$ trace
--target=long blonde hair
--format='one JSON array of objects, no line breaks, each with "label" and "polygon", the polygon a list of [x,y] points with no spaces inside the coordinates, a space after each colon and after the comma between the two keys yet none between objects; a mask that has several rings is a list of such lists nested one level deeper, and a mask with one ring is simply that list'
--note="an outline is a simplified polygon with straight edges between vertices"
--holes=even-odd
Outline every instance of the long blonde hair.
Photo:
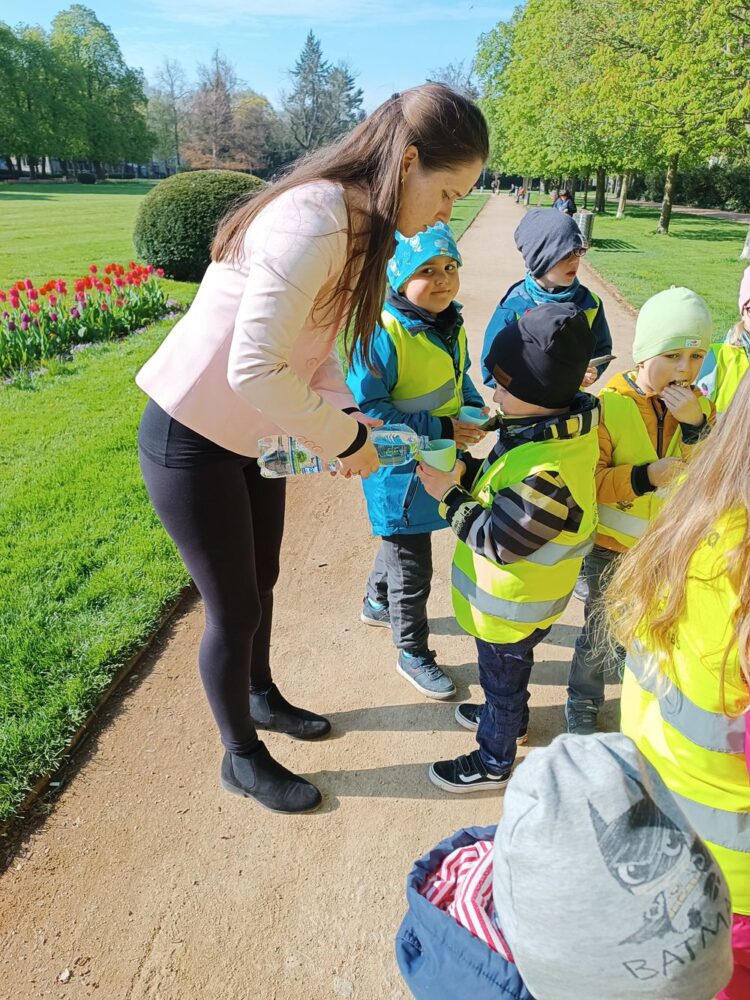
[{"label": "long blonde hair", "polygon": [[743,340],[747,333],[742,319],[740,319],[730,331],[726,339],[726,342],[733,346],[743,346]]},{"label": "long blonde hair", "polygon": [[404,154],[409,146],[416,146],[422,167],[428,171],[447,170],[477,161],[484,162],[489,154],[489,139],[486,121],[475,103],[445,85],[432,83],[415,87],[391,97],[351,131],[335,143],[311,153],[293,165],[288,173],[259,194],[254,194],[234,208],[221,222],[212,245],[213,261],[238,260],[247,229],[259,212],[282,193],[308,182],[327,180],[351,187],[358,186],[366,190],[366,219],[355,244],[351,214],[349,209],[347,263],[327,302],[321,303],[324,309],[350,297],[342,322],[345,332],[345,346],[349,360],[359,344],[367,357],[370,340],[380,318],[386,286],[386,266],[395,249],[395,234],[401,198],[401,174]]},{"label": "long blonde hair", "polygon": [[[747,520],[742,541],[726,555],[727,576],[739,599],[732,620],[741,669],[750,685],[750,379],[746,375],[741,382],[734,399],[689,463],[685,478],[664,506],[643,538],[621,559],[604,599],[611,635],[627,649],[642,630],[648,647],[664,665],[673,650],[672,636],[685,607],[689,563],[698,547],[711,534],[722,515],[732,511],[744,512]],[[726,663],[734,647],[729,643],[722,666],[722,704]]]}]

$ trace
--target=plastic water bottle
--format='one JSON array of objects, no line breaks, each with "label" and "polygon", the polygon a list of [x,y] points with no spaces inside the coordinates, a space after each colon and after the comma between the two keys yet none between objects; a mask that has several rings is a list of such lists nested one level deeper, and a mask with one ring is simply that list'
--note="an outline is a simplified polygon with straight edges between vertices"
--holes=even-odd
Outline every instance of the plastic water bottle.
[{"label": "plastic water bottle", "polygon": [[[276,435],[263,438],[258,442],[260,454],[258,460],[262,477],[268,478],[281,478],[335,471],[340,468],[337,460],[325,461],[290,436]],[[393,424],[370,429],[369,436],[378,454],[381,466],[394,466],[406,464],[417,456],[418,452],[428,444],[428,438],[419,435],[406,425]]]}]

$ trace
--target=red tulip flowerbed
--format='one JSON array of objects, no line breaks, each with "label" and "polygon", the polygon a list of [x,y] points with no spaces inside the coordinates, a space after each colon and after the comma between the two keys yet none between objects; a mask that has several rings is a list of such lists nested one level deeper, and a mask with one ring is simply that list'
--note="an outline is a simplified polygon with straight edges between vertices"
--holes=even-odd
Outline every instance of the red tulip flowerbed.
[{"label": "red tulip flowerbed", "polygon": [[91,264],[87,275],[74,281],[70,291],[66,280],[50,280],[38,289],[29,278],[17,281],[8,291],[0,290],[0,375],[8,375],[35,367],[45,359],[69,353],[74,346],[84,343],[114,340],[164,316],[168,309],[166,296],[159,280],[164,272],[150,265],[142,266],[131,261],[127,268],[115,263],[107,264],[100,278],[97,265]]}]

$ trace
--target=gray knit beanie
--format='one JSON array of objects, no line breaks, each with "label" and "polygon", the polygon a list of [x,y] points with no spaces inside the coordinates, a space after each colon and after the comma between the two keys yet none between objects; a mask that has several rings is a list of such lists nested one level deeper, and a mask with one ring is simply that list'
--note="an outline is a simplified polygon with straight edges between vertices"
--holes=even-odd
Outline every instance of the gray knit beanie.
[{"label": "gray knit beanie", "polygon": [[711,1000],[730,981],[733,965],[731,938],[732,915],[728,887],[712,855],[688,823],[665,784],[629,738],[617,733],[591,736],[560,735],[548,748],[536,750],[520,765],[506,792],[503,816],[496,833],[494,859],[494,898],[499,922],[529,991],[539,1000]]},{"label": "gray knit beanie", "polygon": [[574,250],[584,247],[584,241],[580,230],[571,217],[555,209],[535,209],[528,211],[516,229],[514,235],[516,246],[523,256],[527,268],[534,278],[541,277]]}]

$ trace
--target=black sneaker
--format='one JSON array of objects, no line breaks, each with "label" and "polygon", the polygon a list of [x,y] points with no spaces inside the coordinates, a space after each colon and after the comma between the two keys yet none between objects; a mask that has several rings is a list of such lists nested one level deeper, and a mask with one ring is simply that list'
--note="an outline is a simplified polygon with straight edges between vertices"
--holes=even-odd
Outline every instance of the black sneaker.
[{"label": "black sneaker", "polygon": [[221,785],[230,793],[253,799],[260,805],[273,812],[291,814],[311,812],[322,803],[322,796],[318,789],[305,779],[292,773],[272,758],[264,744],[260,742],[257,750],[246,754],[237,754],[226,751],[221,766]]},{"label": "black sneaker", "polygon": [[260,729],[286,734],[294,739],[308,741],[321,739],[329,734],[331,727],[330,722],[325,718],[309,711],[294,706],[287,702],[274,683],[273,684],[266,692],[250,693],[250,713],[255,726]]},{"label": "black sneaker", "polygon": [[[474,731],[478,729],[480,719],[483,706],[470,703],[462,703],[457,706],[454,713],[456,721],[464,728]],[[522,728],[517,737],[516,742],[519,745],[525,745],[528,741],[528,727],[527,725]]]},{"label": "black sneaker", "polygon": [[377,627],[384,627],[391,628],[391,623],[389,609],[387,605],[376,608],[372,606],[369,600],[364,598],[360,619],[363,623]]},{"label": "black sneaker", "polygon": [[464,755],[452,760],[439,761],[432,764],[428,772],[430,780],[437,786],[450,793],[466,793],[476,791],[496,790],[505,786],[511,775],[511,769],[501,775],[489,772],[482,761],[478,749],[468,755]]}]

